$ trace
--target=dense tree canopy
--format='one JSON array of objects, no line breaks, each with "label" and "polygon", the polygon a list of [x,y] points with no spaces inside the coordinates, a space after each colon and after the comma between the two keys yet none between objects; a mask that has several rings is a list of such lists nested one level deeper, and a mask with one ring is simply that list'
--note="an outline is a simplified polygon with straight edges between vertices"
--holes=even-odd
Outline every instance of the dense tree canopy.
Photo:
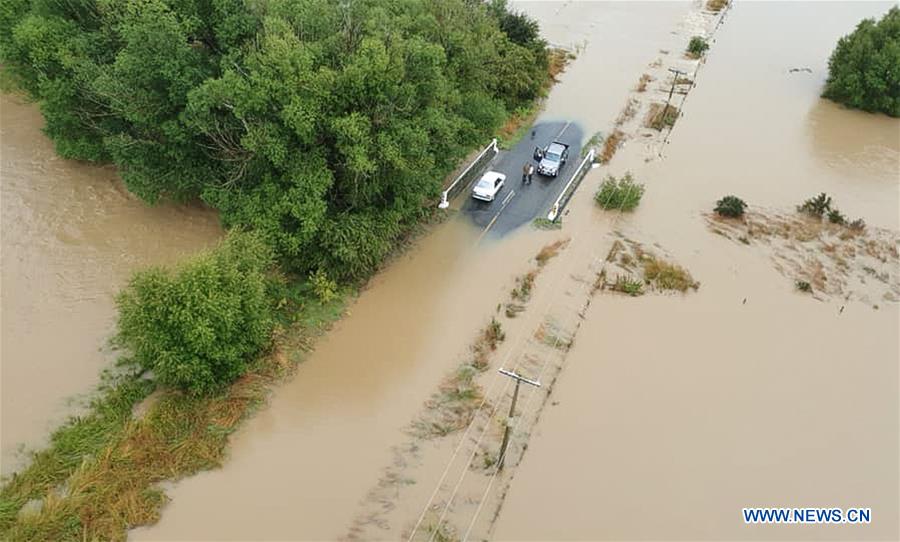
[{"label": "dense tree canopy", "polygon": [[895,117],[900,117],[900,8],[893,6],[878,23],[873,19],[867,19],[860,22],[854,32],[840,39],[829,61],[829,75],[823,96],[851,107],[873,112],[882,112]]},{"label": "dense tree canopy", "polygon": [[220,210],[225,225],[241,225],[261,231],[285,262],[301,271],[319,269],[338,279],[354,278],[369,273],[390,249],[398,236],[421,216],[423,204],[438,193],[443,175],[473,146],[483,141],[512,110],[536,98],[546,78],[546,50],[533,21],[508,11],[504,1],[447,0],[1,0],[0,5],[0,56],[22,87],[40,101],[49,134],[63,157],[116,163],[128,188],[146,201],[200,198]]}]

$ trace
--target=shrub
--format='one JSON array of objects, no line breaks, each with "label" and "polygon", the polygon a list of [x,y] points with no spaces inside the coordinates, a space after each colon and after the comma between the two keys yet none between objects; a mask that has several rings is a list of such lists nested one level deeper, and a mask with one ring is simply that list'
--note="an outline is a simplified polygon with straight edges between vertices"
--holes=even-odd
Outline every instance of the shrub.
[{"label": "shrub", "polygon": [[273,263],[273,251],[258,235],[236,232],[230,234],[217,248],[194,257],[173,269],[153,268],[136,273],[116,299],[119,313],[117,342],[133,351],[136,362],[143,368],[152,371],[161,383],[185,390],[195,395],[208,394],[231,382],[244,372],[250,359],[269,344],[274,324],[272,300],[267,292],[269,282],[267,275]]},{"label": "shrub", "polygon": [[852,231],[857,232],[861,232],[865,231],[866,226],[865,222],[861,217],[852,221],[848,226]]},{"label": "shrub", "polygon": [[625,174],[622,178],[618,179],[610,175],[602,183],[595,197],[596,202],[602,207],[606,209],[617,209],[625,211],[631,211],[639,204],[645,189],[644,185],[635,182],[630,172]]},{"label": "shrub", "polygon": [[812,287],[810,283],[806,281],[800,280],[795,281],[795,287],[800,291],[808,293],[812,291]]},{"label": "shrub", "polygon": [[830,209],[827,214],[828,219],[830,223],[837,224],[841,224],[841,225],[846,223],[846,217],[837,209]]},{"label": "shrub", "polygon": [[894,5],[878,23],[873,19],[866,19],[860,22],[852,33],[840,39],[829,60],[829,73],[823,94],[827,98],[850,107],[872,112],[882,112],[895,117],[900,117],[900,45],[900,9]]},{"label": "shrub", "polygon": [[494,318],[492,318],[490,323],[484,332],[484,338],[491,350],[495,350],[500,342],[505,341],[505,332],[503,331],[501,323]]},{"label": "shrub", "polygon": [[315,273],[311,273],[309,277],[313,287],[313,290],[318,298],[323,303],[328,303],[333,300],[334,300],[337,295],[338,289],[337,283],[328,277],[327,273],[321,269],[318,269]]},{"label": "shrub", "polygon": [[693,36],[688,45],[687,51],[692,57],[697,58],[701,56],[709,49],[709,45],[706,39],[700,36]]},{"label": "shrub", "polygon": [[733,195],[728,195],[717,201],[714,211],[720,216],[732,218],[739,218],[743,215],[747,205],[741,198]]},{"label": "shrub", "polygon": [[805,213],[811,216],[821,218],[825,213],[831,209],[831,197],[826,195],[825,193],[821,193],[813,198],[808,199],[802,204],[797,207],[798,211]]}]

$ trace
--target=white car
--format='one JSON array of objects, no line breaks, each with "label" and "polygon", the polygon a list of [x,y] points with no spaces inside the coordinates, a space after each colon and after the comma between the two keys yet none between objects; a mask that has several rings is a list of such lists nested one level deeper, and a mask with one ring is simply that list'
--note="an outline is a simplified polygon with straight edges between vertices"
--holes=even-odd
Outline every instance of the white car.
[{"label": "white car", "polygon": [[472,193],[473,198],[489,202],[493,201],[503,186],[506,178],[506,175],[493,171],[487,171],[481,178],[474,187]]}]

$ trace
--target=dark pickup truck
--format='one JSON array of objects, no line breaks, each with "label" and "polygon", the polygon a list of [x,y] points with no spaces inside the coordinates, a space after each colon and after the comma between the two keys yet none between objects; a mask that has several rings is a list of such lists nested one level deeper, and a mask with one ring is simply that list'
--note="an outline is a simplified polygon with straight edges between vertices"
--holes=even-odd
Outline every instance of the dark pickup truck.
[{"label": "dark pickup truck", "polygon": [[539,161],[537,171],[539,174],[551,177],[556,177],[568,159],[569,145],[558,141],[552,141],[545,149],[536,148],[534,154],[534,159]]}]

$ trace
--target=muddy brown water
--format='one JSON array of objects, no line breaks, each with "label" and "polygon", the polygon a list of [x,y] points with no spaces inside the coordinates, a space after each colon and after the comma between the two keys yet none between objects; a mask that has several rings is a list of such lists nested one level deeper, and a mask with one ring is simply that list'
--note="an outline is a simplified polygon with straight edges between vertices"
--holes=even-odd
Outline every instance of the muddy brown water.
[{"label": "muddy brown water", "polygon": [[[229,457],[223,468],[183,480],[168,491],[171,500],[157,525],[132,531],[129,537],[136,540],[255,539],[320,540],[344,537],[368,491],[377,483],[384,467],[392,462],[391,447],[406,440],[404,431],[444,376],[463,359],[475,334],[487,323],[514,284],[514,277],[528,269],[539,248],[559,235],[526,228],[496,244],[486,239],[477,245],[481,232],[469,225],[467,217],[458,217],[439,227],[402,258],[378,275],[350,308],[350,312],[319,344],[291,381],[276,390],[269,405],[256,414],[232,439]],[[593,132],[610,123],[647,61],[667,38],[670,26],[677,23],[688,3],[583,3],[552,15],[562,3],[522,3],[522,8],[546,10],[546,28],[554,27],[550,39],[564,45],[582,44],[579,60],[569,68],[551,94],[542,119],[572,119]],[[444,456],[428,467],[421,489],[441,473]],[[607,54],[625,40],[627,54]]]},{"label": "muddy brown water", "polygon": [[[900,120],[843,109],[818,97],[833,44],[863,17],[881,15],[891,3],[737,3],[719,32],[661,159],[646,163],[642,146],[628,143],[609,167],[593,171],[572,206],[567,227],[603,235],[607,218],[587,197],[607,172],[633,171],[648,189],[637,211],[618,220],[616,228],[632,239],[663,247],[702,284],[698,292],[686,296],[598,297],[590,307],[564,371],[517,470],[491,538],[501,540],[784,540],[788,539],[895,540],[900,538],[898,458],[900,454],[900,310],[897,303],[877,300],[878,310],[862,302],[818,301],[795,292],[792,281],[775,270],[765,248],[746,247],[710,233],[702,217],[722,195],[735,193],[758,207],[786,212],[814,193],[828,191],[846,214],[897,231],[900,209]],[[871,507],[871,525],[744,526],[740,509],[750,507]],[[813,73],[788,73],[791,67],[809,67]]]},{"label": "muddy brown water", "polygon": [[90,393],[98,382],[100,372],[115,357],[105,345],[114,325],[113,297],[135,268],[174,261],[212,243],[222,235],[215,213],[200,208],[165,205],[150,208],[129,195],[111,167],[98,167],[59,158],[41,129],[43,122],[38,107],[15,96],[1,95],[0,100],[0,211],[2,279],[0,286],[0,329],[2,433],[2,471],[5,475],[22,465],[23,455],[18,450],[38,447],[65,417],[80,410],[78,397]]}]

